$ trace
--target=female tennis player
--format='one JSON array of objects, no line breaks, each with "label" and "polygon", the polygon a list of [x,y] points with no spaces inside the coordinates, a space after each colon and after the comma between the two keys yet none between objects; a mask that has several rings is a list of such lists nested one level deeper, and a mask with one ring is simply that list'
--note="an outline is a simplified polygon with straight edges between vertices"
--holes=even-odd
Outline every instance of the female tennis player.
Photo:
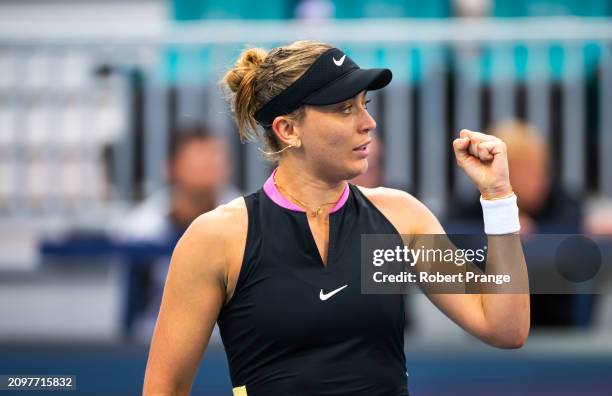
[{"label": "female tennis player", "polygon": [[[362,294],[360,288],[360,239],[362,234],[441,234],[445,232],[434,215],[420,202],[408,193],[387,188],[365,189],[346,182],[367,170],[368,145],[377,124],[367,111],[367,92],[385,87],[393,77],[389,69],[362,69],[338,48],[314,41],[300,41],[268,52],[256,48],[246,49],[222,81],[231,92],[232,107],[242,139],[261,137],[267,154],[278,165],[260,190],[220,206],[195,220],[175,247],[149,354],[144,383],[144,395],[188,395],[200,360],[216,321],[226,350],[234,395],[265,396],[290,395],[408,395],[404,351],[404,302],[402,294]],[[489,256],[500,250],[490,237],[519,231],[517,203],[509,182],[506,148],[500,139],[464,129],[452,144],[459,165],[481,190],[485,230],[489,237]],[[529,329],[529,294],[430,294],[430,298],[440,310],[468,332],[487,343],[502,348],[518,348],[525,342]],[[514,253],[500,258],[493,265],[526,276],[524,260],[518,236],[504,247]]]}]

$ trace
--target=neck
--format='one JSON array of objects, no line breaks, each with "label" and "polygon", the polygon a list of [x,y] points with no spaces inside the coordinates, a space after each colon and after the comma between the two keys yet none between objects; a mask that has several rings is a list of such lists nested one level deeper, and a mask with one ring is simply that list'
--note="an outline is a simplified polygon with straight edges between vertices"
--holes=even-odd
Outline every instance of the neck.
[{"label": "neck", "polygon": [[[344,191],[347,183],[343,180],[327,180],[302,166],[293,166],[286,161],[280,161],[274,177],[277,184],[281,186],[280,192],[289,200],[294,203],[300,205],[292,197],[287,196],[287,192],[304,203],[314,206],[320,206],[332,202],[338,201]],[[329,212],[333,205],[326,205],[324,208],[325,212]]]}]

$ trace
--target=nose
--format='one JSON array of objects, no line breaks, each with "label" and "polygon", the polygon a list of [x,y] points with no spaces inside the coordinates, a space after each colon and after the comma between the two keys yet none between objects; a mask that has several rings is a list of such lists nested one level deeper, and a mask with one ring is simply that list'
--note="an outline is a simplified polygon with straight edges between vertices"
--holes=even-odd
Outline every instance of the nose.
[{"label": "nose", "polygon": [[364,133],[368,133],[374,131],[376,128],[376,122],[374,119],[370,114],[367,109],[363,109],[363,118],[360,125],[360,132]]}]

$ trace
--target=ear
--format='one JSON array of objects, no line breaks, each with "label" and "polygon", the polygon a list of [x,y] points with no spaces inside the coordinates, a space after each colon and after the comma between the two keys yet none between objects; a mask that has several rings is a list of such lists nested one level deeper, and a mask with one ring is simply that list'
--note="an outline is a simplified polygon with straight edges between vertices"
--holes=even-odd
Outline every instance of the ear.
[{"label": "ear", "polygon": [[298,129],[294,121],[282,116],[277,116],[274,120],[272,124],[272,128],[278,139],[283,143],[287,145],[291,145],[295,147],[301,147],[301,140]]}]

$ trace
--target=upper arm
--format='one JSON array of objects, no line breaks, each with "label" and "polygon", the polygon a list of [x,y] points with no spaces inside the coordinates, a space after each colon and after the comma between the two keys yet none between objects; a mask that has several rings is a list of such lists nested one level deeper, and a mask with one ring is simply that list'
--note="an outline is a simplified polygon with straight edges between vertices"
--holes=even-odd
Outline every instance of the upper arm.
[{"label": "upper arm", "polygon": [[227,266],[224,237],[220,230],[224,221],[218,209],[201,216],[193,222],[177,244],[173,253],[164,289],[160,310],[150,348],[145,377],[143,394],[188,394],[201,357],[208,342],[226,295]]},{"label": "upper arm", "polygon": [[[434,214],[422,203],[407,192],[385,188],[369,189],[360,188],[401,234],[413,236],[421,234],[445,234],[444,229]],[[431,300],[434,305],[448,317],[471,334],[485,341],[489,338],[487,325],[482,304],[482,296],[478,294],[451,294],[427,293],[427,297]]]}]

